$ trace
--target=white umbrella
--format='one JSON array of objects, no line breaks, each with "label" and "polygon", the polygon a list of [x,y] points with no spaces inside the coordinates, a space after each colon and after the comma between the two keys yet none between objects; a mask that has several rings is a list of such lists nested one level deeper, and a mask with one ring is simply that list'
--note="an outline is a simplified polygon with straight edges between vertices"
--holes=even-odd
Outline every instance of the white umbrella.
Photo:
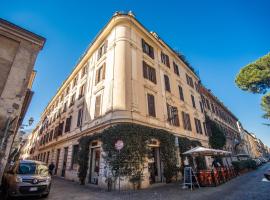
[{"label": "white umbrella", "polygon": [[208,156],[223,155],[229,155],[232,153],[230,152],[216,149],[212,149],[198,146],[183,153],[183,155],[195,155],[193,156],[198,155]]}]

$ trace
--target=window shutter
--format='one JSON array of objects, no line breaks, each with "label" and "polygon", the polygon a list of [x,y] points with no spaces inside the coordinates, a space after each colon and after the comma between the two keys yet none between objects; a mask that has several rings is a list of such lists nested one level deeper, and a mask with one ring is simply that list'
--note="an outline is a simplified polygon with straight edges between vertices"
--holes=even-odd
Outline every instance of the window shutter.
[{"label": "window shutter", "polygon": [[171,107],[167,102],[166,106],[167,104],[167,113],[168,119],[167,119],[170,124],[171,124],[171,117],[172,119],[171,112]]},{"label": "window shutter", "polygon": [[179,90],[179,92],[180,100],[184,101],[184,99],[183,90],[181,86],[178,86]]},{"label": "window shutter", "polygon": [[96,97],[95,108],[95,112],[94,117],[98,117],[100,114],[100,108],[101,96],[100,95]]},{"label": "window shutter", "polygon": [[170,68],[169,56],[167,55],[165,55],[166,59],[166,65]]},{"label": "window shutter", "polygon": [[96,86],[99,81],[99,69],[96,70],[95,79],[95,84]]},{"label": "window shutter", "polygon": [[83,108],[79,109],[78,114],[77,123],[77,127],[80,127],[82,124],[83,113],[83,109],[81,109]]},{"label": "window shutter", "polygon": [[106,67],[106,63],[104,63],[102,67],[102,80],[106,79],[105,78]]},{"label": "window shutter", "polygon": [[144,39],[140,40],[142,41],[142,47],[144,53],[145,51],[145,46],[144,48],[145,44],[145,43]]},{"label": "window shutter", "polygon": [[152,68],[151,71],[152,80],[156,85],[156,72],[154,68]]},{"label": "window shutter", "polygon": [[190,117],[189,114],[186,114],[187,118],[188,126],[188,130],[192,131],[190,130],[192,130],[191,125]]},{"label": "window shutter", "polygon": [[145,62],[143,60],[143,77],[147,79],[148,79],[147,72],[147,67]]},{"label": "window shutter", "polygon": [[165,86],[165,90],[169,92],[172,90],[170,90],[170,86],[169,77],[167,75],[164,75]]},{"label": "window shutter", "polygon": [[191,95],[192,105],[195,109],[196,108],[195,99],[193,95]]},{"label": "window shutter", "polygon": [[147,94],[148,104],[148,112],[150,116],[156,117],[155,107],[155,103],[154,96],[150,94]]},{"label": "window shutter", "polygon": [[106,40],[104,44],[104,53],[108,52],[107,51],[108,45],[108,40]]},{"label": "window shutter", "polygon": [[152,46],[148,46],[150,47],[149,49],[150,53],[149,51],[150,55],[150,56],[153,60],[154,58],[154,50]]}]

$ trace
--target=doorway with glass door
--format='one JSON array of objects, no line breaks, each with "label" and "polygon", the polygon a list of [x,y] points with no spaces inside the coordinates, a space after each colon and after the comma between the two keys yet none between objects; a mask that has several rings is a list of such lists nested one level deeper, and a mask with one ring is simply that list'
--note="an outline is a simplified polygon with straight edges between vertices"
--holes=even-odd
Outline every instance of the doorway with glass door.
[{"label": "doorway with glass door", "polygon": [[148,167],[149,179],[149,183],[152,184],[162,182],[161,173],[161,167],[160,152],[160,148],[158,147],[150,147],[150,150],[148,156]]},{"label": "doorway with glass door", "polygon": [[91,148],[90,160],[89,177],[89,183],[93,184],[98,185],[98,180],[100,169],[100,162],[101,152],[101,148],[99,147],[93,147],[95,148]]},{"label": "doorway with glass door", "polygon": [[65,177],[66,168],[67,160],[68,151],[68,147],[65,147],[64,149],[64,153],[63,164],[61,176],[64,177]]}]

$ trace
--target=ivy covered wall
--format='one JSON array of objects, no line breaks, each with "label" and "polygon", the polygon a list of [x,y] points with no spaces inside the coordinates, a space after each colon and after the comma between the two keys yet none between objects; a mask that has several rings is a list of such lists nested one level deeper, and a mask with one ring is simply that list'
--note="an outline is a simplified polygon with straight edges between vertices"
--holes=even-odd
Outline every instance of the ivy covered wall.
[{"label": "ivy covered wall", "polygon": [[[111,170],[116,172],[115,174],[117,177],[119,172],[122,176],[126,176],[130,178],[130,180],[135,179],[139,181],[143,179],[142,175],[143,167],[146,161],[147,155],[150,150],[149,143],[154,139],[159,140],[160,158],[163,164],[163,175],[169,183],[173,177],[176,176],[179,171],[177,164],[177,159],[175,141],[175,135],[165,130],[153,128],[131,123],[122,123],[110,127],[104,130],[100,133],[82,137],[79,141],[79,171],[78,175],[83,185],[87,174],[89,157],[89,148],[91,141],[98,140],[102,141],[102,147],[105,154],[104,159],[106,163],[110,166]],[[179,146],[181,153],[193,147],[201,145],[199,141],[192,141],[186,138],[179,137]],[[117,140],[121,140],[125,143],[123,148],[119,153],[115,148],[115,143]]]}]

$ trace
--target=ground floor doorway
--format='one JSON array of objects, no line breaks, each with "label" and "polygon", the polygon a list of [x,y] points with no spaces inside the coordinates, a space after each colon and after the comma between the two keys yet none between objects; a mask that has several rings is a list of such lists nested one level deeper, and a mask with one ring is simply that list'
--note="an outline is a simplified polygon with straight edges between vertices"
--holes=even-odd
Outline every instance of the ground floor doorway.
[{"label": "ground floor doorway", "polygon": [[63,164],[61,176],[64,177],[65,177],[66,168],[67,162],[68,148],[69,147],[65,147],[64,150]]},{"label": "ground floor doorway", "polygon": [[60,151],[62,150],[58,149],[57,150],[56,160],[55,169],[55,173],[54,174],[56,175],[58,171],[59,160],[60,156]]},{"label": "ground floor doorway", "polygon": [[100,169],[100,162],[101,152],[101,148],[99,147],[95,147],[91,148],[90,156],[90,160],[89,175],[89,183],[93,184],[98,185],[98,180]]},{"label": "ground floor doorway", "polygon": [[152,184],[162,182],[161,169],[160,149],[159,147],[158,147],[150,147],[150,150],[148,156],[148,167],[149,179],[149,183]]}]

